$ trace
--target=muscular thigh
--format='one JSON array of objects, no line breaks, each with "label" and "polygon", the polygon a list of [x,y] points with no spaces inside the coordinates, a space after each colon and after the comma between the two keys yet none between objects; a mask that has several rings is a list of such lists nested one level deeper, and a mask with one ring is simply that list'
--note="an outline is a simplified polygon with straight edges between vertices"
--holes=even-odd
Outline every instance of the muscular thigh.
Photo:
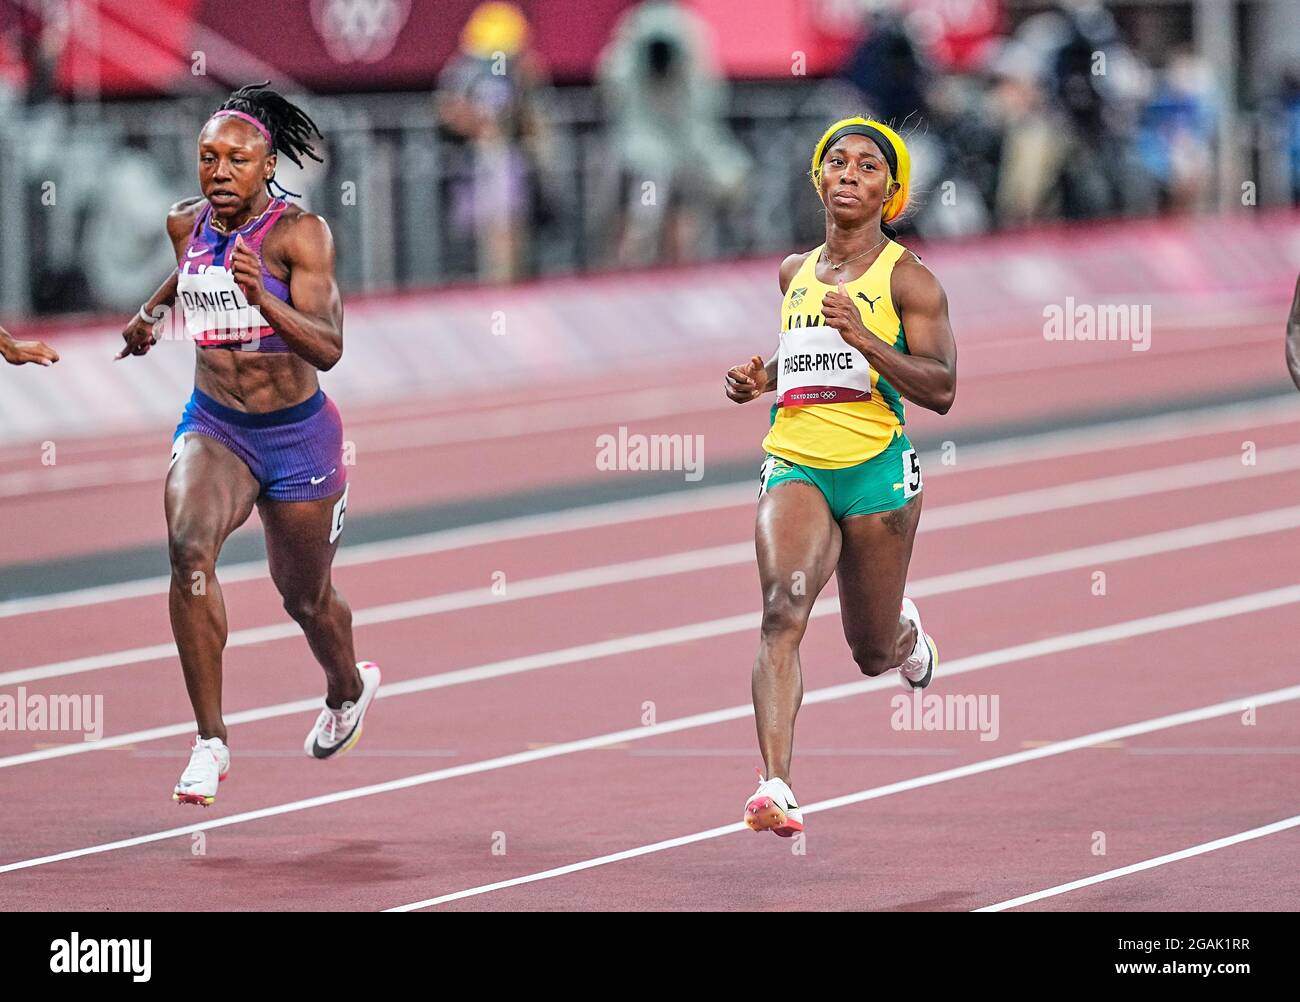
[{"label": "muscular thigh", "polygon": [[339,540],[346,506],[343,491],[331,497],[315,501],[274,501],[264,498],[259,503],[259,513],[264,526],[269,566],[273,580],[283,595],[298,594],[315,594],[325,587]]},{"label": "muscular thigh", "polygon": [[804,619],[816,598],[834,570],[840,547],[840,529],[832,517],[826,500],[817,487],[804,481],[788,481],[765,491],[759,501],[756,525],[756,546],[765,607],[768,611],[777,604],[796,609]]},{"label": "muscular thigh", "polygon": [[840,521],[843,541],[836,570],[845,636],[853,649],[874,646],[891,650],[897,635],[900,611],[922,500],[919,494],[898,509],[876,514],[851,516]]},{"label": "muscular thigh", "polygon": [[173,443],[173,460],[165,483],[165,506],[169,535],[173,542],[183,541],[188,544],[219,546],[232,532],[246,521],[261,489],[247,465],[226,446],[209,436],[187,431]]}]

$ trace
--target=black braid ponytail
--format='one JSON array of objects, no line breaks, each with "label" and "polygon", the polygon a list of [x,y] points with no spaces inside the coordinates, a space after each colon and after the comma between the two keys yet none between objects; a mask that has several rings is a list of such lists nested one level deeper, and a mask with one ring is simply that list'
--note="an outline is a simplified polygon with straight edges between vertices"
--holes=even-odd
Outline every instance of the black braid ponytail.
[{"label": "black braid ponytail", "polygon": [[[312,137],[324,139],[313,120],[302,110],[270,87],[270,80],[261,83],[244,86],[232,93],[219,110],[232,110],[251,116],[265,126],[272,139],[272,153],[281,153],[301,169],[303,156],[320,163],[324,161],[312,146]],[[279,185],[273,177],[268,181],[268,190],[273,184],[285,195],[298,196]]]}]

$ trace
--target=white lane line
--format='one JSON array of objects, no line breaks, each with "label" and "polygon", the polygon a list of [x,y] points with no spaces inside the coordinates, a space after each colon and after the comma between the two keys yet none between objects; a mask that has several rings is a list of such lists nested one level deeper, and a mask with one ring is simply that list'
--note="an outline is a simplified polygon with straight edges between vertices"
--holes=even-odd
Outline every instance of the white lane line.
[{"label": "white lane line", "polygon": [[[752,543],[736,543],[513,581],[504,595],[493,594],[490,585],[353,610],[353,629],[485,606],[509,603],[607,585],[613,585],[740,564],[753,559]],[[0,673],[0,685],[10,685],[131,665],[177,656],[176,645],[171,642],[83,657]],[[292,621],[231,631],[225,648],[228,650],[299,637],[301,631]]]},{"label": "white lane line", "polygon": [[[1020,580],[1049,573],[1294,529],[1300,526],[1300,505],[1283,508],[990,565],[914,581],[907,589],[915,597]],[[752,544],[747,541],[521,580],[511,584],[505,595],[495,595],[487,586],[353,610],[353,629],[489,605],[499,604],[748,563],[754,558]],[[150,662],[176,656],[176,645],[170,642],[71,659],[0,673],[0,685],[11,685]],[[293,621],[231,631],[226,644],[227,650],[298,637],[301,631]],[[974,510],[948,518],[943,528],[991,521],[1021,513],[1013,497],[1008,509],[979,503]],[[934,514],[939,521],[945,510],[940,508]]]},{"label": "white lane line", "polygon": [[430,418],[392,422],[385,428],[367,428],[366,452],[382,452],[521,437],[582,429],[605,430],[612,424],[721,411],[737,406],[722,394],[719,382],[643,389],[580,402],[566,401],[511,407],[485,412],[442,415]]},{"label": "white lane line", "polygon": [[[994,585],[1126,560],[1296,529],[1300,524],[1300,506],[1292,506],[1121,539],[919,579],[907,585],[907,593],[916,599]],[[351,616],[354,629],[492,604],[563,594],[591,587],[614,585],[747,563],[754,557],[750,542],[699,549],[516,581],[504,595],[491,595],[490,589],[471,589],[356,610]],[[175,657],[175,643],[167,643],[0,673],[0,685],[14,685]],[[298,637],[298,626],[290,622],[234,631],[226,641],[227,649]],[[85,742],[46,751],[51,759],[106,747],[100,742]],[[839,611],[839,599],[826,597],[815,605],[812,616],[826,616]],[[455,672],[434,674],[425,678],[443,678]],[[499,671],[490,678],[514,671]],[[497,664],[514,664],[516,658]],[[284,706],[299,706],[301,700]],[[637,636],[659,636],[657,632]]]},{"label": "white lane line", "polygon": [[1300,814],[1279,821],[1136,863],[972,910],[978,912],[999,912],[1096,884],[1112,880],[1263,837],[1300,826]]},{"label": "white lane line", "polygon": [[[1300,698],[1300,689],[1298,685],[1105,730],[1027,750],[855,792],[804,806],[805,815],[827,811],[1064,754],[1090,746],[1242,712],[1243,705],[1264,706]],[[606,855],[555,868],[471,888],[391,908],[386,911],[411,911],[565,875],[746,830],[742,821],[731,824]]]},{"label": "white lane line", "polygon": [[[1289,397],[1276,397],[1257,402],[1225,405],[1126,421],[1091,429],[1072,429],[1028,435],[979,445],[961,446],[957,465],[945,466],[940,452],[928,453],[921,458],[928,477],[1083,455],[1110,449],[1193,438],[1210,434],[1294,422],[1298,416],[1295,402]],[[716,509],[753,505],[757,491],[751,484],[730,484],[651,498],[623,501],[410,536],[370,544],[344,545],[336,555],[335,566],[352,566],[444,552],[460,548]],[[166,574],[155,577],[0,602],[0,618],[84,606],[166,593],[170,581]],[[265,579],[268,575],[265,561],[251,561],[220,567],[222,584]],[[1239,465],[1237,473],[1279,472]],[[926,512],[927,528],[941,509]]]},{"label": "white lane line", "polygon": [[[137,458],[117,460],[100,460],[0,474],[0,498],[27,498],[35,495],[161,480],[165,472],[163,461],[157,458]],[[167,436],[159,434],[157,448],[167,442]]]},{"label": "white lane line", "polygon": [[[386,404],[362,401],[353,406],[344,404],[344,420],[350,436],[359,430],[384,432],[404,427],[413,422],[430,423],[445,417],[469,418],[473,415],[506,411],[531,417],[536,416],[534,408],[563,406],[581,410],[594,402],[605,402],[626,396],[625,391],[607,389],[608,384],[598,387],[575,388],[543,387],[527,404],[478,401],[474,399],[429,398],[409,399],[403,404]],[[153,428],[99,436],[71,436],[68,444],[59,446],[60,466],[89,463],[144,450],[153,450],[171,434],[172,426],[161,424]],[[736,406],[723,398],[717,382],[685,384],[678,380],[640,388],[638,394],[684,392],[694,388],[696,405],[717,395],[717,410]],[[29,465],[41,452],[39,441],[0,449],[0,473],[7,466],[18,464]],[[178,400],[176,414],[183,404]],[[527,427],[526,419],[519,424]]]},{"label": "white lane line", "polygon": [[1259,451],[1254,465],[1244,466],[1240,453],[1219,457],[1031,490],[944,506],[922,516],[924,529],[945,528],[950,523],[964,525],[1005,517],[1033,514],[1079,506],[1140,497],[1216,484],[1240,482],[1262,475],[1275,475],[1300,469],[1300,444]]},{"label": "white lane line", "polygon": [[[731,484],[593,505],[544,514],[514,517],[462,527],[340,547],[333,567],[359,566],[505,542],[619,525],[754,502],[758,488],[754,486]],[[0,602],[0,618],[92,605],[152,595],[166,595],[171,580],[166,574],[154,577]],[[223,585],[269,578],[266,561],[249,561],[220,566],[218,574]]]},{"label": "white lane line", "polygon": [[[725,410],[736,406],[723,398],[715,382],[682,383],[678,380],[620,395],[598,387],[582,386],[552,391],[548,397],[523,406],[480,405],[468,400],[436,405],[410,404],[370,416],[363,413],[348,419],[348,429],[403,434],[412,427],[427,429],[432,443],[471,442],[492,438],[523,436],[535,431],[587,426],[588,420],[568,426],[564,415],[589,414],[593,408],[607,407],[607,413],[596,422],[613,422]],[[1091,359],[1040,359],[1024,364],[1006,364],[1007,350],[1024,344],[1024,338],[1006,338],[994,341],[977,341],[964,347],[967,355],[993,353],[1001,364],[973,374],[995,376],[1066,365],[1097,364]],[[99,449],[95,440],[77,436],[77,460],[93,461],[94,453],[120,448],[123,441],[142,449],[151,449],[170,432],[170,426],[159,426],[155,433],[132,430],[128,436],[115,436]],[[1234,329],[1232,344],[1269,340],[1274,323],[1246,324]],[[1191,331],[1198,327],[1221,333],[1224,325],[1217,317],[1201,314],[1174,325],[1174,329]],[[113,476],[111,467],[96,467],[103,484],[146,481],[155,475],[134,471],[128,477]],[[1173,352],[1214,350],[1217,344],[1187,338],[1179,340]],[[29,459],[19,448],[0,451],[0,466]],[[383,451],[410,446],[405,440],[386,445],[367,446],[368,451]],[[9,495],[9,484],[0,472],[0,498]],[[64,488],[43,486],[34,490],[45,491],[71,488],[71,484]],[[674,400],[674,406],[664,409],[665,400]],[[364,412],[368,404],[358,403],[358,412]],[[460,423],[465,429],[452,431]]]},{"label": "white lane line", "polygon": [[[116,841],[1,865],[0,874],[146,844],[210,829],[221,828],[386,793],[396,792],[448,780],[707,726],[752,716],[752,705],[747,703],[649,725],[636,727],[350,789]],[[1194,625],[1300,602],[1300,584],[1280,588],[1030,642],[944,662],[946,677]],[[876,690],[895,689],[897,680],[884,676],[812,690],[804,695],[803,706],[829,702]],[[1300,695],[1300,686],[1250,698],[1255,707]],[[1018,754],[1041,757],[1046,746]],[[1219,704],[1241,710],[1241,701]],[[1295,696],[1280,697],[1276,694],[1294,692]],[[757,614],[748,617],[756,625]]]},{"label": "white lane line", "polygon": [[[864,790],[803,806],[805,815],[827,811],[1064,754],[1096,745],[1241,712],[1244,705],[1264,706],[1300,698],[1300,689],[1298,685],[1105,730],[1035,748]],[[394,912],[412,911],[526,884],[533,883],[747,830],[742,821],[704,831],[661,841],[571,864],[438,896],[384,910]]]},{"label": "white lane line", "polygon": [[[506,659],[383,685],[375,699],[386,699],[479,681],[572,664],[757,629],[760,616],[753,612]],[[0,769],[187,734],[195,728],[191,721],[102,738],[96,741],[71,743],[0,758]],[[226,714],[225,723],[230,726],[319,710],[320,696]],[[816,612],[821,616],[831,612]]]},{"label": "white lane line", "polygon": [[[567,431],[716,410],[736,406],[723,397],[719,405],[711,397],[721,395],[717,382],[692,386],[646,389],[577,404],[567,401],[519,406],[504,410],[393,421],[349,430],[349,437],[363,439],[361,449],[369,455],[427,447],[469,443]],[[0,474],[0,499],[158,480],[165,476],[169,434],[161,431],[155,442],[157,457],[131,461],[97,460]]]}]

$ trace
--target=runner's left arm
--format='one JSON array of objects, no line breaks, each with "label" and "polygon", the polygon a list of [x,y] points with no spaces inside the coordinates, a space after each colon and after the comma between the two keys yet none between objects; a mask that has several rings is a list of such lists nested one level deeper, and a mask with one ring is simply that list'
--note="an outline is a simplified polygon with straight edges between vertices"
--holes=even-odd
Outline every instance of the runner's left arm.
[{"label": "runner's left arm", "polygon": [[898,261],[891,278],[891,293],[906,332],[908,354],[895,349],[866,328],[857,305],[839,291],[829,293],[823,298],[822,312],[827,324],[838,329],[844,341],[863,353],[871,366],[904,397],[920,406],[944,414],[952,407],[956,388],[956,347],[948,315],[946,294],[933,274],[915,258]]},{"label": "runner's left arm", "polygon": [[289,288],[293,306],[266,292],[261,278],[261,263],[257,254],[239,237],[232,256],[232,274],[251,304],[258,306],[265,320],[295,353],[322,371],[331,369],[340,359],[343,349],[343,307],[335,276],[335,250],[331,233],[325,221],[315,214],[304,213],[295,219],[287,238],[284,254],[289,268]]}]

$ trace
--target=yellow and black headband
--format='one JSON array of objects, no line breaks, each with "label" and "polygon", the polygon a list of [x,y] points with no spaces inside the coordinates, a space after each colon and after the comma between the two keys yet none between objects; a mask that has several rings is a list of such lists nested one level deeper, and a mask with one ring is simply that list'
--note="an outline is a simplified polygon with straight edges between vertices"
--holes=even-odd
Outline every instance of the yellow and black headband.
[{"label": "yellow and black headband", "polygon": [[884,133],[869,124],[855,124],[844,125],[832,133],[821,148],[818,167],[824,159],[827,151],[845,136],[858,135],[872,139],[880,149],[889,168],[891,178],[898,175],[898,159],[892,143]]},{"label": "yellow and black headband", "polygon": [[882,220],[887,223],[901,215],[905,209],[909,198],[910,156],[905,143],[893,129],[881,122],[856,117],[838,121],[829,127],[814,148],[810,175],[815,188],[820,189],[823,162],[827,153],[840,139],[850,135],[860,135],[870,139],[879,147],[889,169],[890,178],[898,183],[898,190],[883,204]]}]

